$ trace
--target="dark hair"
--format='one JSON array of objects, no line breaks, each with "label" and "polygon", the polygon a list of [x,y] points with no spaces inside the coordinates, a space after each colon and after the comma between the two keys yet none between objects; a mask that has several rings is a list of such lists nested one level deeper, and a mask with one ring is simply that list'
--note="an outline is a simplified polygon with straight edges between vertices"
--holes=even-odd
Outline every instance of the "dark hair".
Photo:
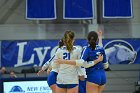
[{"label": "dark hair", "polygon": [[63,38],[61,39],[60,39],[58,43],[60,49],[64,44]]},{"label": "dark hair", "polygon": [[96,43],[98,39],[98,34],[94,31],[92,31],[88,33],[88,38],[87,36],[88,42],[89,44],[92,49],[95,50],[96,46]]},{"label": "dark hair", "polygon": [[75,36],[74,32],[70,31],[66,31],[64,35],[64,42],[66,46],[66,48],[70,53],[73,49],[73,40]]}]

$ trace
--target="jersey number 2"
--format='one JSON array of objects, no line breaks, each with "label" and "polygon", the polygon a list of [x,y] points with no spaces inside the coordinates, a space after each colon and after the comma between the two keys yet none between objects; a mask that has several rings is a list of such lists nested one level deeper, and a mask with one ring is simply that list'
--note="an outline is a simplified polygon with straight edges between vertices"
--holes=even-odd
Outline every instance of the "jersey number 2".
[{"label": "jersey number 2", "polygon": [[70,60],[70,53],[63,53],[63,59],[68,60]]}]

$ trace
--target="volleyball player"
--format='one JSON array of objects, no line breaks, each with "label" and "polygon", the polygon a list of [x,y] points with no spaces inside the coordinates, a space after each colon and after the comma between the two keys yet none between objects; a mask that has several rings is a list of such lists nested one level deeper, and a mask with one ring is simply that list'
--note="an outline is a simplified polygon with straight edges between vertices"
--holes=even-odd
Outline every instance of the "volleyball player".
[{"label": "volleyball player", "polygon": [[[79,80],[79,88],[78,93],[86,93],[86,80]],[[97,31],[99,39],[98,44],[99,46],[103,47],[102,40],[102,31],[100,30]],[[87,78],[87,76],[84,77]]]},{"label": "volleyball player", "polygon": [[[48,61],[42,66],[41,70],[39,70],[37,74],[38,76],[42,73],[47,69],[48,69],[47,72],[50,71],[49,75],[47,79],[48,84],[51,89],[53,93],[56,93],[55,89],[56,87],[56,80],[58,72],[58,68],[57,64],[54,63],[53,62],[55,56],[55,54],[53,57],[48,60],[50,61]],[[62,38],[59,42],[59,48],[57,50],[61,48],[64,44],[64,43]],[[52,65],[51,66],[52,63],[54,64]]]},{"label": "volleyball player", "polygon": [[[48,82],[48,84],[52,90],[53,93],[57,93],[56,88],[55,90],[56,86],[56,80],[58,72],[58,64],[53,62],[55,55],[50,59],[50,60],[45,63],[41,69],[37,74],[38,75],[39,75],[45,71],[49,66],[50,68],[50,63],[52,68],[51,70],[47,80]],[[80,67],[76,67],[77,72],[80,79],[83,80],[83,77],[85,77],[86,73],[84,68],[81,69]],[[64,44],[63,40],[62,38],[59,42],[59,49],[57,49],[57,50],[61,49]],[[78,51],[79,51],[81,50],[77,48]],[[78,59],[79,57],[80,59],[80,54],[79,55]],[[81,52],[77,52],[80,53],[81,53]]]},{"label": "volleyball player", "polygon": [[[79,77],[78,79],[78,74],[76,66],[72,65],[62,64],[59,67],[59,71],[57,77],[57,84],[56,89],[57,93],[78,93],[78,83]],[[73,47],[74,37],[74,32],[70,31],[66,31],[64,35],[64,42],[65,46],[56,52],[56,54],[55,58],[58,59],[60,59],[58,58],[67,60],[73,59],[78,59],[78,56],[74,56],[77,55],[78,51],[76,47]]]}]

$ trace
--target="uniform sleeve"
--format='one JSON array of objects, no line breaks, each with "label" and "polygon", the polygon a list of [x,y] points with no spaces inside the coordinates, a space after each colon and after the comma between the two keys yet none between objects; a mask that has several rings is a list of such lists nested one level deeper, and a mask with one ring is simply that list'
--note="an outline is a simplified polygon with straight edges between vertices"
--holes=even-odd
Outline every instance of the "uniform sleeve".
[{"label": "uniform sleeve", "polygon": [[61,50],[62,49],[58,48],[55,54],[54,60],[55,59],[56,59],[60,58]]},{"label": "uniform sleeve", "polygon": [[106,70],[109,66],[108,61],[107,63],[105,51],[103,48],[102,52],[103,50],[103,61],[102,61],[104,65],[104,67]]},{"label": "uniform sleeve", "polygon": [[85,48],[82,53],[81,58],[78,60],[76,60],[76,66],[81,66],[85,68],[88,68],[94,65],[94,61],[87,62],[88,55],[88,51],[87,48]]},{"label": "uniform sleeve", "polygon": [[83,77],[87,78],[86,71],[84,67],[78,67],[77,65],[76,69],[77,68],[78,75],[81,76],[85,76]]},{"label": "uniform sleeve", "polygon": [[[55,55],[52,57],[42,66],[42,70],[46,70],[50,65],[51,67],[51,65],[53,61],[56,57],[56,55]],[[58,50],[59,52],[59,47],[56,51],[56,54]]]},{"label": "uniform sleeve", "polygon": [[106,55],[104,49],[102,49],[103,59],[103,63],[106,63],[107,62],[106,57]]},{"label": "uniform sleeve", "polygon": [[55,55],[49,59],[42,67],[42,70],[45,70],[49,67],[53,60],[55,56]]},{"label": "uniform sleeve", "polygon": [[[54,60],[57,59],[61,58],[60,57],[61,50],[59,49],[58,48],[55,54],[54,59]],[[52,65],[52,69],[57,69],[58,71],[59,67],[59,64],[53,61],[52,60],[51,67]]]}]

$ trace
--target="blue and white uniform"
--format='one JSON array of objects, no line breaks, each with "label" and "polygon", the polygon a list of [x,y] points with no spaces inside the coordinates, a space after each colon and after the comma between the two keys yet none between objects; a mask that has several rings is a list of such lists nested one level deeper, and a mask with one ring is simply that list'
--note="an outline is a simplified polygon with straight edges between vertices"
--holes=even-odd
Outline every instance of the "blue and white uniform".
[{"label": "blue and white uniform", "polygon": [[96,64],[96,65],[86,68],[87,80],[89,82],[90,82],[100,85],[104,85],[106,82],[106,77],[104,69],[104,64],[108,64],[106,62],[106,57],[105,52],[103,47],[97,45],[95,49],[96,50],[91,50],[93,49],[89,46],[87,46],[84,50],[82,54],[81,59],[88,63],[89,62],[97,59],[99,54],[103,55],[103,61]]},{"label": "blue and white uniform", "polygon": [[[57,77],[57,86],[63,88],[72,88],[78,85],[79,83],[79,77],[78,77],[81,72],[81,75],[83,75],[81,68],[81,67],[73,65],[65,64],[60,64],[59,67],[59,71]],[[79,49],[80,48],[74,47],[73,46],[73,51],[71,53],[67,50],[65,46],[63,47],[56,52],[55,59],[59,59],[72,60],[78,60],[80,58],[81,52]]]}]

